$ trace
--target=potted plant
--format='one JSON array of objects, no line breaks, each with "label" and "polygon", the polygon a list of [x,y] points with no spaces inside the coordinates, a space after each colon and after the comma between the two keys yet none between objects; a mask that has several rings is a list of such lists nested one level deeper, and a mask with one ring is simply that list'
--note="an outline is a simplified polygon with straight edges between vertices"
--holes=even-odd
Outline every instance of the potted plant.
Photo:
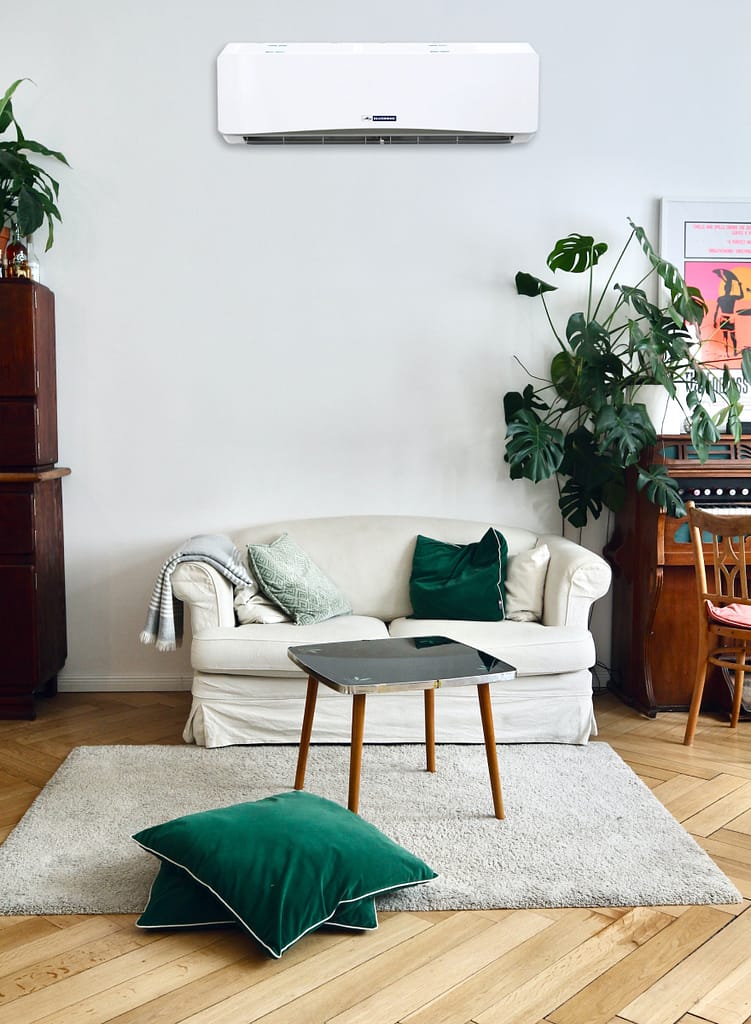
[{"label": "potted plant", "polygon": [[[13,111],[12,98],[23,79],[19,79],[12,84],[0,99],[0,228],[8,230],[12,244],[20,245],[19,256],[22,262],[25,254],[25,241],[46,222],[47,228],[46,252],[52,246],[54,238],[54,221],[61,219],[57,204],[59,185],[49,172],[31,160],[29,155],[37,155],[49,158],[67,165],[68,161],[62,153],[50,149],[38,142],[25,137]],[[1,138],[6,132],[10,137],[11,130],[16,137]]]},{"label": "potted plant", "polygon": [[[739,385],[726,363],[719,374],[698,361],[698,329],[708,308],[698,289],[687,286],[676,268],[660,258],[642,229],[629,219],[630,233],[601,290],[595,292],[595,271],[609,247],[591,236],[574,233],[558,241],[546,259],[549,270],[588,275],[586,310],[571,312],[563,331],[555,326],[545,295],[557,287],[522,271],[514,278],[519,295],[540,298],[557,345],[546,379],[536,378],[520,392],[510,391],[503,396],[507,428],[505,456],[512,479],[527,478],[535,483],[555,476],[559,486],[559,506],[564,519],[581,528],[607,508],[617,512],[625,500],[627,472],[636,470],[638,488],[652,501],[677,516],[685,512],[676,483],[661,465],[644,465],[643,453],[657,442],[657,431],[643,400],[645,387],[660,387],[667,398],[681,403],[699,461],[704,461],[723,430],[740,439],[742,407]],[[645,273],[635,285],[619,284],[616,275],[627,250],[636,243],[646,259]],[[649,279],[662,283],[665,300],[659,305],[649,298],[644,288]],[[751,350],[742,352],[741,371],[744,379],[751,382]],[[720,411],[710,414],[705,402],[720,403]]]}]

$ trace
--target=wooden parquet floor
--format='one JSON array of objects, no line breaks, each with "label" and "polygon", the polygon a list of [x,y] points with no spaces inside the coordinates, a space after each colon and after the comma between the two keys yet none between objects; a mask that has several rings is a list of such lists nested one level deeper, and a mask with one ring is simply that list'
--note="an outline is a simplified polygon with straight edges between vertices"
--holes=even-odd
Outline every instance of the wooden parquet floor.
[{"label": "wooden parquet floor", "polygon": [[[601,739],[610,743],[728,874],[747,899],[737,906],[630,908],[380,914],[380,929],[365,935],[320,932],[308,936],[277,961],[266,958],[239,932],[203,930],[166,934],[137,932],[133,916],[0,917],[0,1023],[27,1024],[240,1024],[257,1020],[266,1024],[598,1024],[742,1024],[751,1018],[751,723],[741,723],[735,736],[719,718],[703,715],[693,750],[681,746],[685,714],[664,714],[648,721],[607,694],[595,697]],[[64,694],[40,703],[36,722],[0,722],[0,838],[4,838],[72,747],[85,744],[178,743],[190,698],[186,693]],[[633,864],[634,872],[649,871],[649,864]]]}]

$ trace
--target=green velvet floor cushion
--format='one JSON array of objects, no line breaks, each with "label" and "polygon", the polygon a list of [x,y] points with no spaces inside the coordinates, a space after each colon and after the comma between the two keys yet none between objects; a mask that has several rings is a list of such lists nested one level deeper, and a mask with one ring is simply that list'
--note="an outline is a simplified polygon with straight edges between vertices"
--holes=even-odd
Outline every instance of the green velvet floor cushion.
[{"label": "green velvet floor cushion", "polygon": [[[340,907],[390,890],[428,881],[437,875],[430,867],[355,814],[336,803],[303,791],[291,791],[256,801],[189,815],[139,831],[132,839],[162,861],[183,869],[220,901],[272,956],[278,957],[306,933],[328,922],[344,925],[358,909]],[[142,916],[154,926],[157,911]],[[339,910],[339,920],[331,922]]]},{"label": "green velvet floor cushion", "polygon": [[[136,927],[159,929],[239,925],[238,919],[214,893],[185,870],[167,861],[162,861],[151,889],[146,907],[136,922]],[[370,896],[350,903],[340,903],[327,925],[355,930],[371,930],[377,928],[377,917],[374,897]]]},{"label": "green velvet floor cushion", "polygon": [[505,537],[498,531],[490,527],[479,541],[463,545],[450,543],[418,535],[413,558],[409,589],[414,618],[483,621],[499,621],[505,617],[504,603],[505,599],[504,588],[508,550]]}]

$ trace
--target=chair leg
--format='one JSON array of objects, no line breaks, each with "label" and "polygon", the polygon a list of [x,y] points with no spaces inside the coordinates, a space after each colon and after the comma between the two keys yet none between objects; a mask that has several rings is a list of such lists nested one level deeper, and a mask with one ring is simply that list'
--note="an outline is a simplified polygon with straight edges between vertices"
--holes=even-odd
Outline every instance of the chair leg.
[{"label": "chair leg", "polygon": [[692,745],[696,729],[708,669],[705,651],[702,650],[697,670],[683,743],[688,746]]},{"label": "chair leg", "polygon": [[736,728],[739,720],[742,699],[744,678],[745,678],[745,651],[738,655],[739,660],[736,663],[736,669],[734,675],[734,681],[733,700],[730,724],[730,728]]}]

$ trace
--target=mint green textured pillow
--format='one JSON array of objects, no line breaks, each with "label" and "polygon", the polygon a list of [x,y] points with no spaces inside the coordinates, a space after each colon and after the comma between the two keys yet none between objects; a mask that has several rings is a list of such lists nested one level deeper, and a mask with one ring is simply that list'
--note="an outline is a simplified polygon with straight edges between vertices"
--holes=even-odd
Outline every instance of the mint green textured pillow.
[{"label": "mint green textured pillow", "polygon": [[[278,957],[304,934],[326,923],[342,923],[347,914],[341,905],[399,888],[427,881],[437,876],[431,868],[357,815],[337,804],[304,791],[290,791],[260,800],[193,814],[142,830],[132,837],[140,846],[163,860],[183,869],[219,899],[245,929],[274,957]],[[332,920],[339,910],[340,921]]]},{"label": "mint green textured pillow", "polygon": [[478,542],[462,545],[445,542],[418,535],[413,560],[409,589],[414,618],[483,621],[498,621],[504,619],[504,585],[508,550],[506,540],[499,531],[490,528]]},{"label": "mint green textured pillow", "polygon": [[296,543],[286,532],[271,544],[248,544],[248,557],[250,566],[264,594],[293,619],[296,624],[311,624],[353,612],[350,603],[337,587]]},{"label": "mint green textured pillow", "polygon": [[[162,861],[150,892],[146,908],[135,923],[137,927],[158,929],[239,925],[238,920],[212,891],[192,877],[186,870],[167,861]],[[371,930],[377,928],[377,918],[374,897],[370,896],[350,903],[342,903],[325,924],[352,930]]]}]

